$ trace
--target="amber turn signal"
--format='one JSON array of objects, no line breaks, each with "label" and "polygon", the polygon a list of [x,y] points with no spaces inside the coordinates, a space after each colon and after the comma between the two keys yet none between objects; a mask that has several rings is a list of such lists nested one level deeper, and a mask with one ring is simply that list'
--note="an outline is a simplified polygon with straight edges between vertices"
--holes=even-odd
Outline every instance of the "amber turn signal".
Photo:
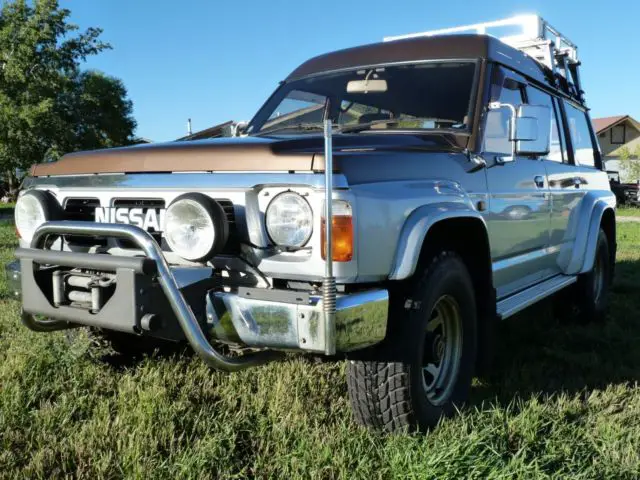
[{"label": "amber turn signal", "polygon": [[[334,200],[333,206],[334,212],[332,224],[332,253],[333,261],[340,262],[347,262],[352,260],[353,256],[353,225],[350,205],[345,201]],[[322,258],[326,260],[326,219],[322,217],[321,224],[321,250]]]}]

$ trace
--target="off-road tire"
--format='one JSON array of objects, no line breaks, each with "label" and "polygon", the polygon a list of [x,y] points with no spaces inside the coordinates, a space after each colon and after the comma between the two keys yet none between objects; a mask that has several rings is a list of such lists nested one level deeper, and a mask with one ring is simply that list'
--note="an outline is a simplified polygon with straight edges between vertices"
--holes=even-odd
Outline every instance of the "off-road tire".
[{"label": "off-road tire", "polygon": [[[404,308],[399,310],[398,318],[389,318],[398,328],[390,332],[389,337],[370,360],[351,360],[347,366],[347,380],[350,399],[356,421],[362,425],[390,432],[427,430],[437,425],[441,418],[451,415],[467,400],[474,372],[477,347],[477,316],[474,290],[469,272],[460,257],[452,252],[441,252],[432,259],[427,267],[411,287],[408,296],[391,300],[401,301]],[[426,392],[423,368],[425,349],[427,345],[427,328],[435,305],[445,297],[454,299],[459,307],[462,345],[459,351],[457,375],[452,375],[450,395],[437,405],[430,400]]]},{"label": "off-road tire", "polygon": [[609,242],[604,230],[600,229],[598,237],[594,261],[594,265],[591,271],[580,275],[574,289],[574,301],[578,321],[582,323],[597,322],[604,321],[606,317],[606,311],[608,306],[609,292],[613,275],[611,262]]}]

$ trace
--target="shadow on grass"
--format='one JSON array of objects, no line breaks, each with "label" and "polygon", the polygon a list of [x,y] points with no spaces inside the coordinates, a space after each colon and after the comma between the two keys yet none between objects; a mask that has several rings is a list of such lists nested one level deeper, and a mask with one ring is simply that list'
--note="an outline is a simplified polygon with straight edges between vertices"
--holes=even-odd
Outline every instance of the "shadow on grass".
[{"label": "shadow on grass", "polygon": [[573,320],[554,315],[553,299],[544,302],[501,324],[498,330],[495,365],[492,372],[481,385],[473,389],[470,405],[475,406],[495,404],[506,405],[519,397],[525,399],[535,396],[547,396],[565,393],[570,395],[581,394],[588,396],[591,390],[605,388],[610,385],[640,382],[640,322],[638,318],[640,307],[640,262],[619,261],[616,266],[616,278],[612,289],[607,320],[598,324],[582,325]]},{"label": "shadow on grass", "polygon": [[122,372],[133,369],[139,366],[145,359],[150,358],[156,360],[160,359],[175,360],[182,358],[189,358],[193,356],[193,351],[186,344],[178,343],[171,343],[171,344],[160,347],[150,352],[138,352],[130,354],[115,353],[109,352],[91,352],[90,357],[98,362],[107,366],[115,372]]},{"label": "shadow on grass", "polygon": [[156,360],[164,359],[175,360],[185,357],[192,357],[194,353],[187,344],[153,339],[149,337],[141,337],[131,334],[117,334],[119,339],[115,344],[111,344],[106,338],[88,328],[81,327],[75,329],[65,330],[66,339],[71,348],[75,350],[77,354],[85,356],[118,372],[134,369],[146,359],[150,358]]}]

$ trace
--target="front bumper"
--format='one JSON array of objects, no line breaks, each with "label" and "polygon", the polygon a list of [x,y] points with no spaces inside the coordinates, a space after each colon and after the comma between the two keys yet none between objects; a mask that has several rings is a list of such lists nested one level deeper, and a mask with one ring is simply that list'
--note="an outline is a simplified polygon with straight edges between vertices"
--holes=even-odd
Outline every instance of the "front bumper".
[{"label": "front bumper", "polygon": [[[297,292],[295,301],[282,301],[277,298],[283,296],[290,297],[292,292],[267,291],[263,289],[241,289],[234,293],[220,292],[210,292],[207,297],[207,322],[211,336],[225,343],[289,350],[296,350],[320,353],[325,352],[327,347],[327,340],[324,328],[322,297]],[[348,352],[364,348],[378,343],[384,339],[386,332],[389,297],[386,290],[376,289],[337,297],[335,319],[335,352]]]},{"label": "front bumper", "polygon": [[[65,233],[99,235],[121,235],[138,241],[149,255],[139,258],[84,254],[46,250],[40,248],[18,249],[15,254],[20,260],[5,266],[9,287],[15,296],[22,297],[23,311],[32,317],[43,316],[59,322],[61,328],[82,325],[179,340],[186,338],[205,361],[213,348],[209,340],[256,348],[313,352],[347,352],[367,347],[383,340],[386,333],[389,300],[387,290],[378,289],[337,296],[333,326],[336,334],[328,334],[322,298],[305,292],[224,287],[216,282],[211,268],[175,269],[169,267],[152,237],[139,228],[128,225],[90,224],[83,222],[53,222],[44,225],[48,233]],[[88,270],[112,276],[111,292],[104,303],[82,305],[72,302],[64,280],[72,272]],[[208,361],[210,365],[223,370],[231,370],[215,361]],[[34,319],[26,324],[35,329]],[[83,293],[90,299],[93,290]]]}]

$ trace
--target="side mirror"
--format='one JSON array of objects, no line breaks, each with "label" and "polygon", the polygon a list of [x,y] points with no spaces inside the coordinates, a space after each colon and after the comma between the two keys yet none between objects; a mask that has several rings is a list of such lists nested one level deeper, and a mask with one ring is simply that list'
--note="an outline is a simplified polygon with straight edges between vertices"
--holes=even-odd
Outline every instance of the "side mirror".
[{"label": "side mirror", "polygon": [[549,153],[550,149],[551,115],[551,109],[547,106],[520,105],[516,108],[514,105],[492,101],[489,105],[489,111],[507,108],[512,112],[508,126],[509,130],[509,139],[512,143],[513,147],[511,157],[500,157],[500,163],[512,162],[518,154],[525,155],[545,155]]},{"label": "side mirror", "polygon": [[549,106],[520,105],[517,109],[517,114],[511,124],[510,139],[516,143],[515,148],[516,154],[527,155],[536,155],[540,156],[549,154],[550,148],[551,114]]}]

